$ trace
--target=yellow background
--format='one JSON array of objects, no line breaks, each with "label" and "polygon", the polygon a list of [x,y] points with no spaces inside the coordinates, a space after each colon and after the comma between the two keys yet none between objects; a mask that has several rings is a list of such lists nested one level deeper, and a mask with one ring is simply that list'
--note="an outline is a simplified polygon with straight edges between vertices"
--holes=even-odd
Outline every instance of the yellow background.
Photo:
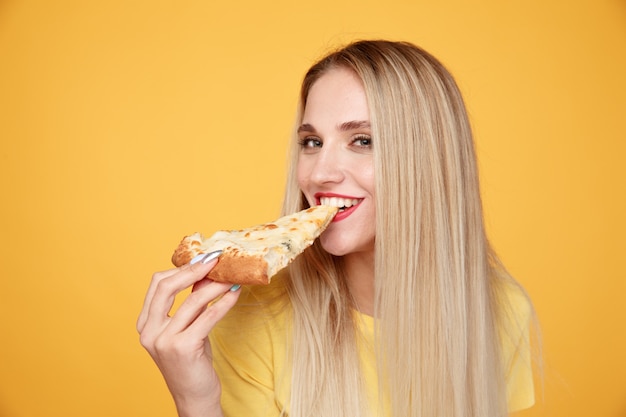
[{"label": "yellow background", "polygon": [[52,1],[0,0],[0,235],[0,416],[172,416],[175,410],[158,371],[139,343],[134,326],[152,271],[169,268],[169,256],[184,233],[245,226],[272,219],[278,214],[283,186],[287,144],[300,78],[311,62],[330,47],[356,38],[381,37],[414,41],[440,58],[455,74],[467,100],[476,133],[490,237],[508,267],[528,289],[536,303],[544,335],[545,377],[539,405],[522,415],[561,417],[626,417],[626,276],[624,269],[626,146],[626,4],[625,0],[429,1],[414,0],[224,1],[177,0]]}]

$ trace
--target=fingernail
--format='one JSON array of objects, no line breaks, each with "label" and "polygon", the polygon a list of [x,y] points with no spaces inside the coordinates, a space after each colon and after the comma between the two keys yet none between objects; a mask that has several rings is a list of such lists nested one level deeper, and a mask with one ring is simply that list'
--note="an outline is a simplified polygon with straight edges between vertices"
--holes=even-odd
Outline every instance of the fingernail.
[{"label": "fingernail", "polygon": [[216,250],[218,251],[212,251],[214,252],[200,254],[194,257],[190,262],[190,264],[194,264],[200,262],[206,264],[220,256],[222,252],[221,250]]},{"label": "fingernail", "polygon": [[239,284],[234,284],[230,289],[231,292],[234,292],[240,289],[241,285]]}]

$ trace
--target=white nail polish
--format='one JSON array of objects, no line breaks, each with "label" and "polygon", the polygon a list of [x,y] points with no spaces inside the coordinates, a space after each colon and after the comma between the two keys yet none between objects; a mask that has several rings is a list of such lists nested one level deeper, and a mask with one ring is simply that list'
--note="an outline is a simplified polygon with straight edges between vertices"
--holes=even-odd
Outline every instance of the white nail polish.
[{"label": "white nail polish", "polygon": [[200,262],[205,264],[217,258],[221,255],[222,251],[220,250],[216,250],[218,251],[212,251],[214,252],[200,254],[194,257],[190,262],[190,264],[194,264]]},{"label": "white nail polish", "polygon": [[195,256],[190,262],[190,264],[194,264],[202,260],[202,259],[207,255],[203,253]]},{"label": "white nail polish", "polygon": [[201,262],[205,264],[217,258],[222,254],[222,250],[218,250],[208,253],[206,256]]}]

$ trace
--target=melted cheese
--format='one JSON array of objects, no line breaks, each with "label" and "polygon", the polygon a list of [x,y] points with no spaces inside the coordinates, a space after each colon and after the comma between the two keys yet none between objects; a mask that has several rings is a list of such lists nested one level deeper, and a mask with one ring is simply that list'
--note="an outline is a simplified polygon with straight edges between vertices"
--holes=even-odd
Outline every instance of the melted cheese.
[{"label": "melted cheese", "polygon": [[200,243],[199,251],[204,253],[216,250],[222,250],[244,256],[261,256],[268,262],[268,275],[273,275],[284,267],[307,248],[316,239],[332,220],[338,209],[331,206],[316,206],[290,215],[282,217],[273,222],[260,225],[241,230],[221,230],[204,240],[200,234],[191,235],[190,238]]}]

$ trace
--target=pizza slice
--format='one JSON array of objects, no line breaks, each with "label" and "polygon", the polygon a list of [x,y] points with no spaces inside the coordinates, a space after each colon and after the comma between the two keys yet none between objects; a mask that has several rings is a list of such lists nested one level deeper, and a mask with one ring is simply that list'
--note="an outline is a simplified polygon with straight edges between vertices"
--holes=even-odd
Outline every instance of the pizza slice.
[{"label": "pizza slice", "polygon": [[322,205],[309,208],[293,214],[282,217],[272,222],[240,230],[220,230],[207,239],[200,232],[183,238],[172,256],[173,265],[180,266],[188,263],[197,255],[218,250],[223,251],[216,266],[207,276],[214,281],[238,284],[269,284],[272,277],[279,271],[285,267],[314,242],[330,223],[338,211],[337,207]]}]

